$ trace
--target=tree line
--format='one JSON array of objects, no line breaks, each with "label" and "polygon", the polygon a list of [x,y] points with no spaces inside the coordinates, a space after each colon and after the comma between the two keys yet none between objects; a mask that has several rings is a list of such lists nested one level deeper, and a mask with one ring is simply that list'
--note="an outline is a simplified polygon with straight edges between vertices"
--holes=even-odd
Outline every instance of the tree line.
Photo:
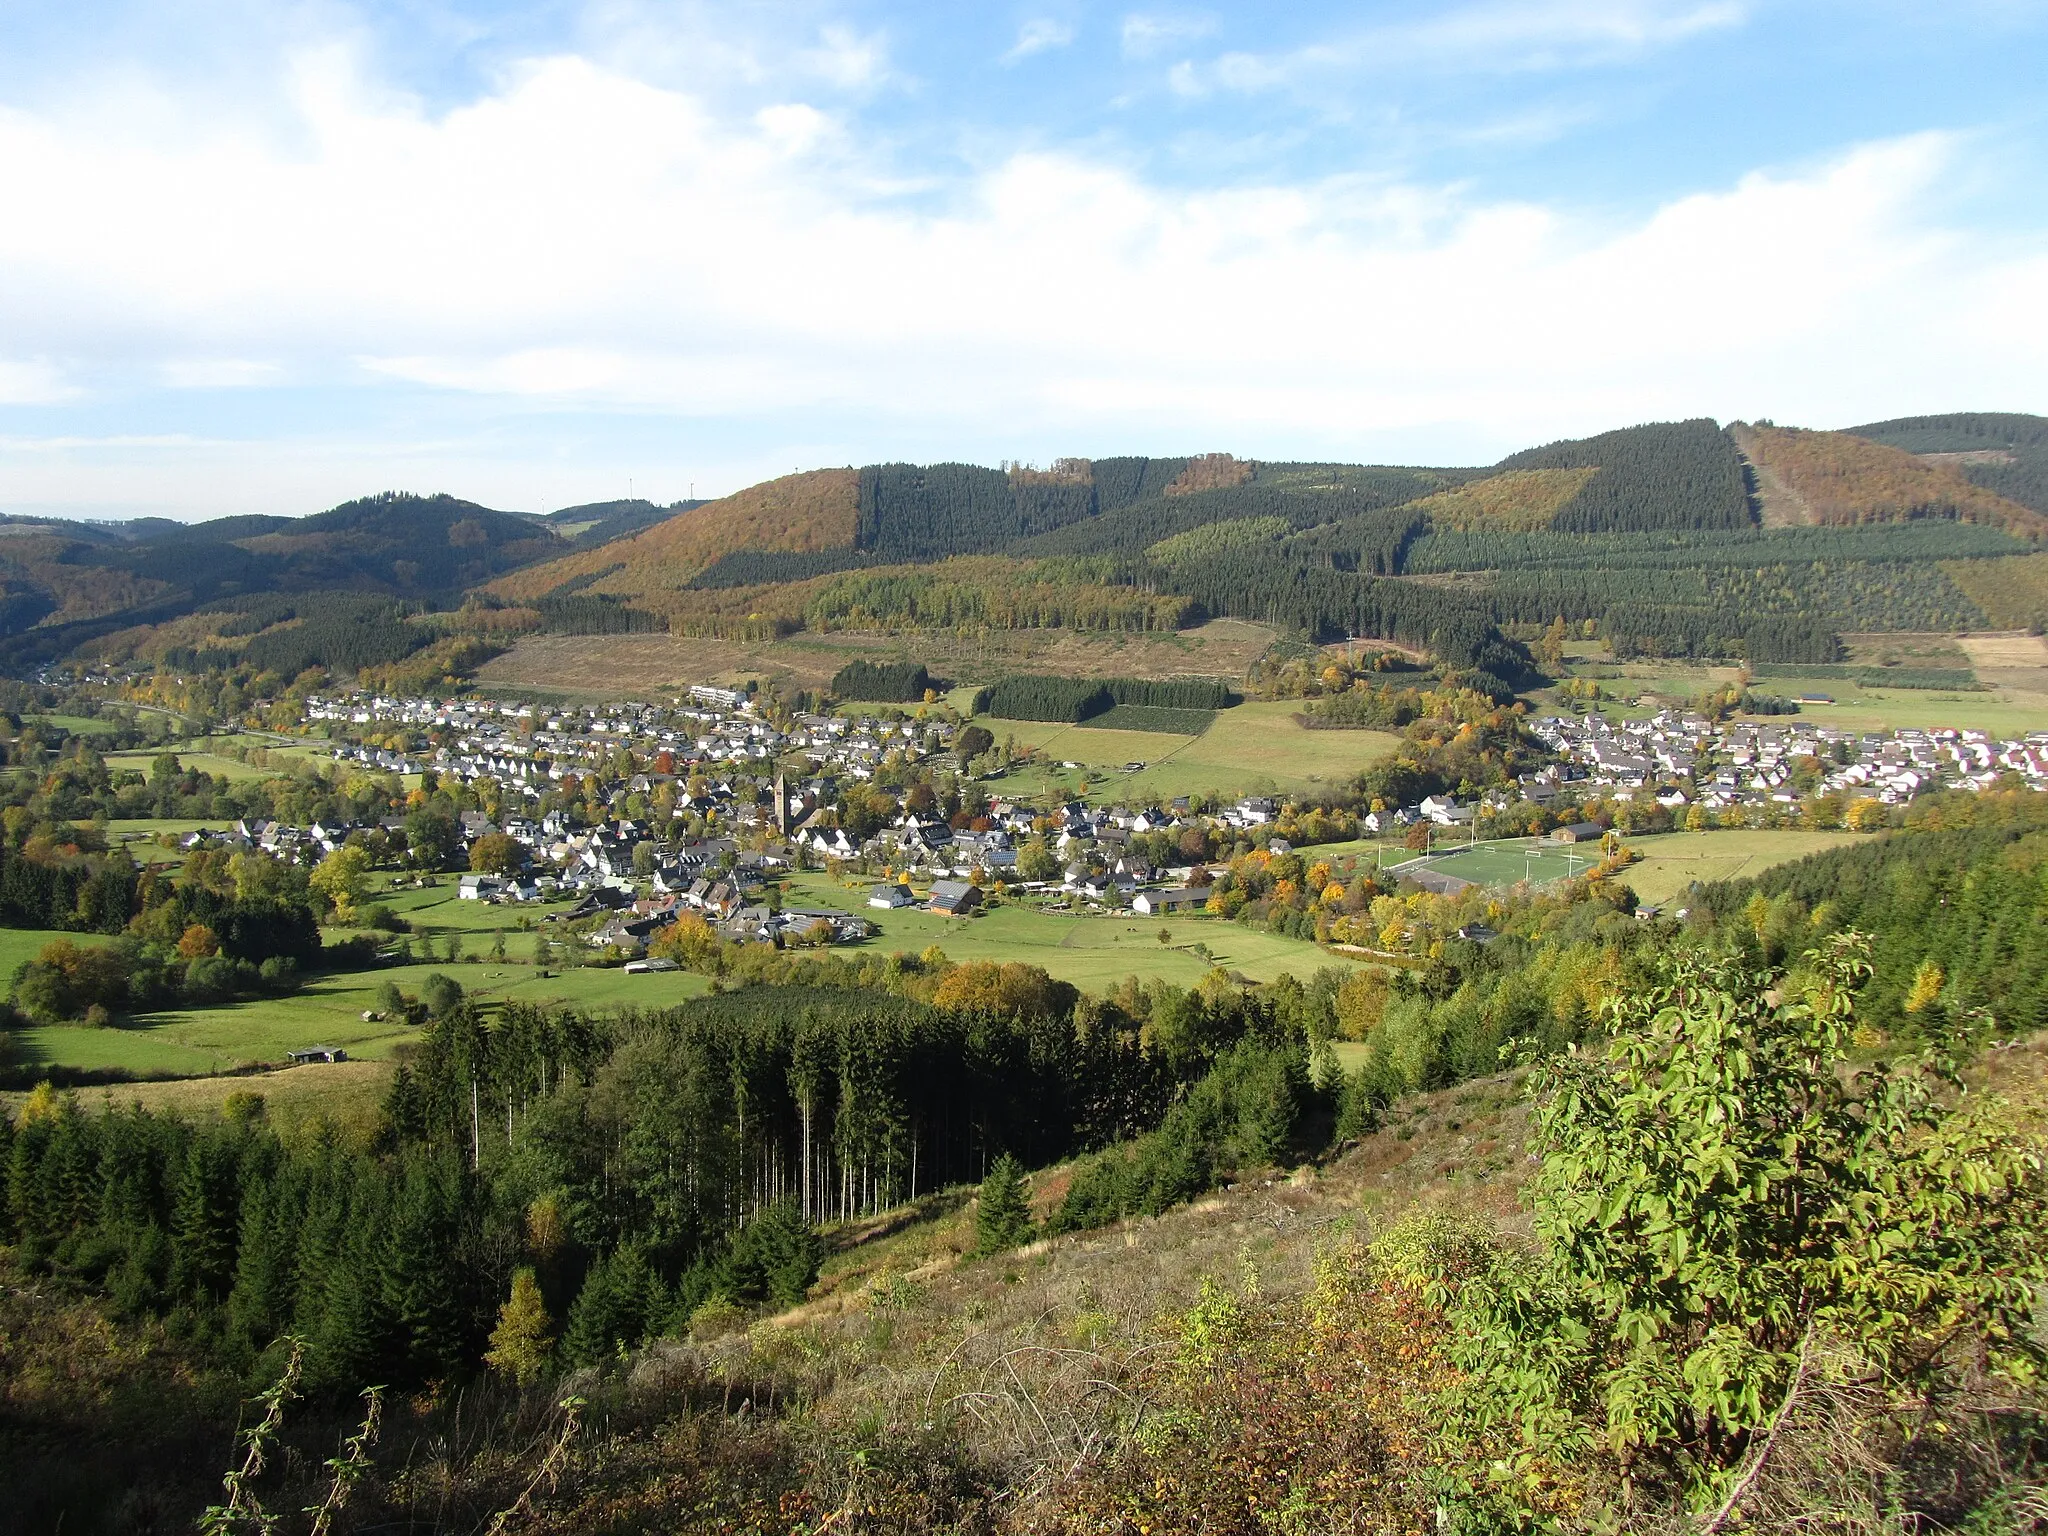
[{"label": "tree line", "polygon": [[541,618],[543,629],[548,633],[572,635],[596,635],[658,632],[667,628],[661,615],[632,607],[614,595],[585,592],[561,596],[551,595],[538,599],[533,605]]},{"label": "tree line", "polygon": [[1524,570],[1539,567],[1622,569],[1787,566],[1837,562],[1914,564],[1950,559],[1986,558],[2027,552],[2032,546],[1993,526],[1927,518],[1914,522],[1825,527],[1615,531],[1599,535],[1433,527],[1407,547],[1398,569],[1404,574]]},{"label": "tree line", "polygon": [[1236,701],[1227,684],[1214,678],[1130,679],[1089,679],[1014,673],[999,680],[991,690],[986,710],[1001,718],[1075,722],[1086,720],[1119,706],[1205,711],[1225,708]]},{"label": "tree line", "polygon": [[2007,1034],[2048,1026],[2048,948],[2039,938],[2048,917],[2048,872],[2029,851],[2048,828],[2048,806],[2026,791],[1951,793],[1917,799],[1907,811],[1905,828],[1880,839],[1827,851],[1744,880],[1708,884],[1695,898],[1716,929],[1763,958],[1781,961],[1798,950],[1815,924],[1854,927],[1873,935],[1872,976],[1866,995],[1870,1017],[1880,1028],[1913,1030],[1915,1019],[1937,998],[1958,1015],[1982,1014],[1984,1028]]},{"label": "tree line", "polygon": [[924,664],[912,661],[874,662],[858,659],[842,667],[833,677],[829,691],[843,699],[886,702],[921,702],[928,691],[941,691],[950,685],[943,680],[933,678]]}]

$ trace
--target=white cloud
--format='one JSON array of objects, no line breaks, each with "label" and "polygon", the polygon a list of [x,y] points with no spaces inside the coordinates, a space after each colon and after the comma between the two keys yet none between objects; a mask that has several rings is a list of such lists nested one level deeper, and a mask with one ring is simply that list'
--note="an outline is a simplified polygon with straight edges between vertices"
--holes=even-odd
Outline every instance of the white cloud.
[{"label": "white cloud", "polygon": [[277,363],[245,359],[196,357],[169,359],[160,364],[159,372],[164,384],[177,389],[216,389],[256,387],[279,382],[283,372]]},{"label": "white cloud", "polygon": [[1216,18],[1207,15],[1180,13],[1131,13],[1124,18],[1121,29],[1122,50],[1127,57],[1147,58],[1214,34],[1217,28]]},{"label": "white cloud", "polygon": [[75,397],[79,392],[76,387],[66,382],[59,370],[43,359],[12,360],[0,358],[0,405],[34,405],[54,403]]},{"label": "white cloud", "polygon": [[818,46],[798,51],[797,62],[805,72],[842,90],[861,91],[879,86],[891,77],[886,42],[879,33],[863,35],[849,27],[834,25],[822,28]]},{"label": "white cloud", "polygon": [[1071,25],[1052,18],[1041,17],[1028,20],[1022,24],[1012,47],[1003,54],[1002,63],[1015,63],[1042,52],[1069,46],[1074,40],[1076,33]]},{"label": "white cloud", "polygon": [[1203,64],[1183,64],[1171,84],[1183,95],[1204,95],[1216,90],[1250,92],[1293,88],[1330,76],[1420,68],[1440,68],[1508,72],[1587,67],[1616,62],[1683,42],[1700,34],[1740,26],[1749,12],[1742,0],[1495,0],[1445,11],[1416,22],[1367,28],[1290,50],[1268,53],[1232,51]]},{"label": "white cloud", "polygon": [[[1704,413],[1834,423],[1972,403],[2042,408],[2047,243],[2015,238],[1995,250],[1945,230],[1929,210],[1969,159],[1969,142],[1936,135],[1865,144],[1824,163],[1754,174],[1619,223],[1441,188],[1347,180],[1214,191],[1168,189],[1073,155],[1018,154],[955,188],[948,204],[880,197],[847,163],[791,151],[836,128],[801,102],[728,123],[688,95],[639,83],[575,57],[536,61],[495,93],[441,117],[360,90],[336,56],[322,56],[300,74],[296,133],[275,140],[197,120],[175,135],[0,112],[0,334],[29,362],[0,365],[0,400],[55,401],[80,378],[149,375],[195,384],[320,377],[474,403],[472,418],[545,410],[663,414],[747,445],[720,451],[731,474],[882,457],[910,446],[992,459],[1138,447],[1224,447],[1261,456],[1383,456],[1406,440],[1487,457],[1531,441],[1653,417]],[[365,438],[324,447],[320,473],[363,484],[420,483],[403,466],[442,470],[435,484],[531,506],[532,465],[494,466],[485,433],[417,451]],[[165,451],[160,496],[213,494],[234,454]],[[80,498],[118,501],[147,473],[128,449],[102,494],[106,455],[79,449],[67,467]],[[55,495],[53,459],[0,446],[0,504]],[[281,448],[255,446],[246,494],[299,480]]]}]

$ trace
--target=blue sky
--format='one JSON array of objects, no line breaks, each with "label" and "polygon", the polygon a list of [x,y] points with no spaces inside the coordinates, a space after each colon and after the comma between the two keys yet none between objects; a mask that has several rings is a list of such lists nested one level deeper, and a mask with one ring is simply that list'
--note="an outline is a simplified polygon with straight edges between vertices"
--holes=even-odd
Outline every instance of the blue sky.
[{"label": "blue sky", "polygon": [[1228,450],[1253,457],[1483,463],[1526,443],[1652,418],[1704,414],[1829,425],[1940,408],[2048,409],[2048,3],[1775,4],[1760,0],[1501,0],[1439,5],[711,4],[0,3],[0,509],[91,516],[305,513],[374,488],[442,490],[528,511],[625,494],[712,495],[790,468],[895,458],[1045,461],[1062,454]]}]

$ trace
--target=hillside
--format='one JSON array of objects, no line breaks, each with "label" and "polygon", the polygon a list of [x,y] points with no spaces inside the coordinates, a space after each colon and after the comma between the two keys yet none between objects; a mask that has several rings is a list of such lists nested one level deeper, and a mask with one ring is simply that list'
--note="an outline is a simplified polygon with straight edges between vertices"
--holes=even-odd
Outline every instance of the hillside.
[{"label": "hillside", "polygon": [[605,502],[581,504],[557,510],[540,519],[544,524],[578,549],[591,548],[638,532],[682,512],[704,504],[700,501],[679,501],[665,507],[640,499],[625,499]]},{"label": "hillside", "polygon": [[1742,440],[1761,477],[1773,479],[1803,508],[1810,522],[1835,526],[1941,518],[1990,524],[2032,539],[2048,534],[2048,516],[1973,482],[1954,461],[1931,459],[1854,434],[1759,425],[1747,429]]},{"label": "hillside", "polygon": [[801,473],[758,484],[721,499],[698,504],[625,539],[539,564],[491,583],[486,590],[500,599],[529,602],[562,591],[585,591],[635,601],[681,588],[724,555],[742,550],[807,552],[852,547],[857,519],[859,475],[852,469],[831,469]]},{"label": "hillside", "polygon": [[1606,638],[1617,654],[1832,663],[1846,634],[1982,628],[2040,613],[2038,545],[2048,534],[2048,478],[2048,420],[1990,413],[1902,419],[1841,433],[1695,420],[1649,423],[1523,450],[1486,469],[1250,461],[1227,453],[1058,459],[1049,467],[891,463],[790,474],[706,503],[598,502],[531,519],[444,497],[371,497],[304,520],[242,516],[194,526],[0,521],[0,662],[18,669],[120,635],[109,654],[214,658],[227,667],[240,652],[220,624],[155,627],[255,595],[332,591],[391,596],[445,609],[468,590],[465,628],[485,651],[535,629],[566,638],[660,631],[760,644],[808,630],[926,635],[955,630],[1146,632],[1236,618],[1323,640],[1355,635],[1421,646],[1503,698],[1533,675],[1518,645],[1560,619]]}]

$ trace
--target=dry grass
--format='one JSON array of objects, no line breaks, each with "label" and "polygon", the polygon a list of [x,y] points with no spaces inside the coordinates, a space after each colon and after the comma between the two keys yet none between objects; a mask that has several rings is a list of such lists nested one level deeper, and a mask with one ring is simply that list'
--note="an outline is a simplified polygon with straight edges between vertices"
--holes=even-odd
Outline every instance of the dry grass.
[{"label": "dry grass", "polygon": [[800,633],[775,640],[733,641],[654,634],[607,636],[529,636],[479,670],[478,684],[534,688],[569,693],[657,696],[697,682],[738,682],[750,677],[787,680],[800,687],[821,688],[850,660],[907,658],[924,662],[934,673],[962,682],[987,682],[1011,672],[1053,672],[1071,676],[1161,678],[1198,675],[1240,679],[1274,642],[1274,632],[1264,625],[1218,619],[1197,628],[1173,633],[1105,634],[1059,629],[992,632],[976,635],[892,635],[850,632]]},{"label": "dry grass", "polygon": [[1593,468],[1510,471],[1436,494],[1412,504],[1410,509],[1426,514],[1435,526],[1465,530],[1530,531],[1547,528],[1558,511],[1573,499],[1597,471]]}]

